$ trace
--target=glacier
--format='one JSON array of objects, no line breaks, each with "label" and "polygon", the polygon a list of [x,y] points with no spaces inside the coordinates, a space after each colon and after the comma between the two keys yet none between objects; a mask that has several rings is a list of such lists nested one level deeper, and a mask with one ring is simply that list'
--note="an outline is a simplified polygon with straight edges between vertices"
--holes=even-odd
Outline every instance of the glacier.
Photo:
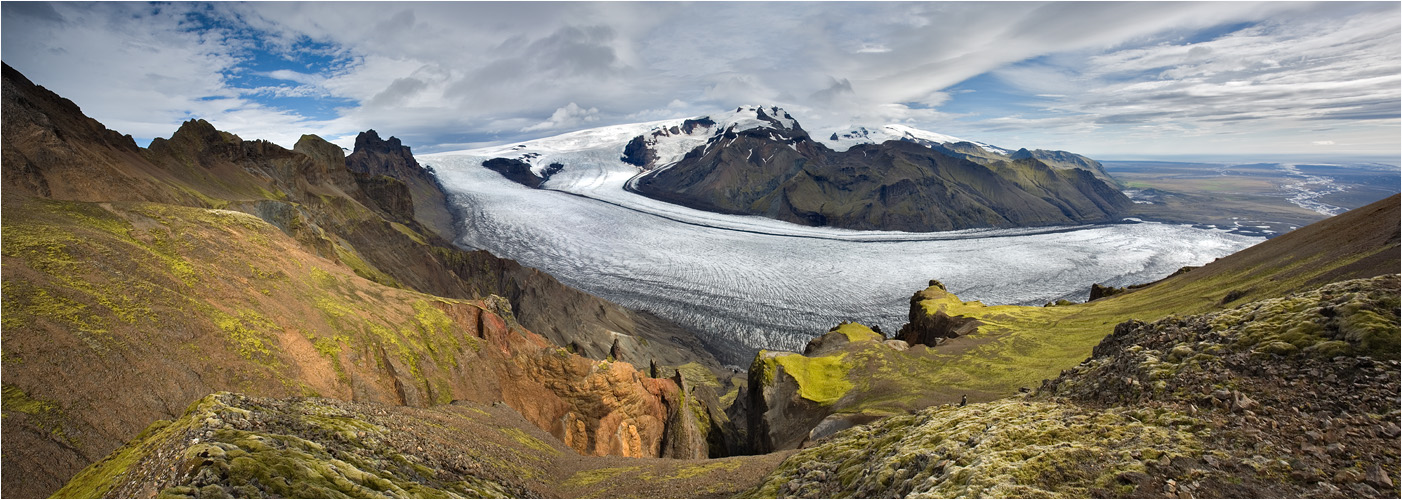
[{"label": "glacier", "polygon": [[[630,308],[646,310],[698,331],[710,342],[749,349],[800,351],[807,341],[843,321],[858,321],[893,332],[906,321],[910,296],[936,278],[963,299],[993,304],[1039,305],[1059,299],[1084,300],[1092,283],[1119,286],[1158,280],[1185,266],[1201,265],[1264,240],[1217,229],[1140,221],[1082,226],[916,233],[807,227],[761,217],[717,214],[666,203],[629,192],[625,186],[640,170],[619,160],[622,146],[630,138],[666,124],[655,122],[476,150],[417,155],[418,162],[432,168],[458,210],[459,245],[490,252],[545,271],[565,283]],[[494,157],[523,158],[536,167],[558,162],[566,166],[539,189],[526,188],[480,165]],[[750,360],[734,355],[728,362],[742,365]]]}]

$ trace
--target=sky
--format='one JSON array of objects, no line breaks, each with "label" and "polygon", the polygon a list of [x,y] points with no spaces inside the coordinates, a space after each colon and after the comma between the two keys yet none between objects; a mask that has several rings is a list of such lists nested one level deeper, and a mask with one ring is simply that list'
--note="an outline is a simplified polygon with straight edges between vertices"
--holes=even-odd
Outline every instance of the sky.
[{"label": "sky", "polygon": [[1402,151],[1402,7],[1398,2],[1127,2],[904,2],[628,3],[468,2],[43,3],[0,2],[0,58],[36,83],[76,102],[85,113],[144,144],[154,137],[167,137],[185,120],[199,117],[246,139],[263,138],[289,147],[308,132],[346,147],[366,128],[399,137],[419,153],[457,150],[533,139],[599,126],[706,115],[742,105],[778,105],[817,137],[859,126],[895,123],[1002,146],[1068,150],[1102,159],[1276,155],[1397,157]]}]

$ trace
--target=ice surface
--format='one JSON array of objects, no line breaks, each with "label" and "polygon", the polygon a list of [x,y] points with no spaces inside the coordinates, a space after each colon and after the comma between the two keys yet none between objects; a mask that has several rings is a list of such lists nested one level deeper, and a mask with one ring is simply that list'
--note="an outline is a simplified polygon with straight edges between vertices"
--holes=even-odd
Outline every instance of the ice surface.
[{"label": "ice surface", "polygon": [[1186,265],[1201,265],[1264,239],[1178,225],[1141,223],[1052,228],[916,233],[805,227],[760,217],[720,215],[665,203],[628,192],[623,187],[639,170],[618,160],[625,142],[636,134],[619,132],[613,146],[581,139],[588,147],[576,150],[538,144],[529,149],[543,154],[534,161],[566,165],[540,190],[525,188],[479,165],[508,147],[418,156],[419,162],[432,166],[462,212],[460,243],[544,270],[568,284],[632,308],[649,310],[711,336],[755,348],[798,350],[812,337],[845,320],[878,324],[891,333],[905,321],[910,295],[937,278],[963,299],[995,304],[1040,304],[1061,298],[1084,300],[1092,283],[1120,286],[1157,280]]}]

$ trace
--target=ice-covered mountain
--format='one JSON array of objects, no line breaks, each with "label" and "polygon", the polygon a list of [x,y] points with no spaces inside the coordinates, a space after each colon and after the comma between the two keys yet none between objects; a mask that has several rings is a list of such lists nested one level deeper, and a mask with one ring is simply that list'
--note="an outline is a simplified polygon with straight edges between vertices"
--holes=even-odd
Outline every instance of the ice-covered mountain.
[{"label": "ice-covered mountain", "polygon": [[856,127],[846,132],[834,133],[824,142],[836,151],[845,151],[858,144],[878,144],[891,140],[896,140],[913,142],[930,147],[938,145],[965,143],[972,144],[991,154],[1010,155],[1012,151],[978,141],[969,141],[948,135],[922,130],[899,124],[890,124],[873,128],[861,127]]},{"label": "ice-covered mountain", "polygon": [[757,215],[803,225],[920,232],[999,227],[1021,227],[1114,221],[1132,203],[1120,193],[1095,161],[1066,152],[1015,151],[895,124],[838,135],[836,150],[813,138],[790,113],[776,106],[740,106],[729,112],[693,118],[597,128],[516,144],[459,152],[480,159],[482,165],[528,187],[593,192],[603,185],[619,185],[655,200],[712,212]]}]

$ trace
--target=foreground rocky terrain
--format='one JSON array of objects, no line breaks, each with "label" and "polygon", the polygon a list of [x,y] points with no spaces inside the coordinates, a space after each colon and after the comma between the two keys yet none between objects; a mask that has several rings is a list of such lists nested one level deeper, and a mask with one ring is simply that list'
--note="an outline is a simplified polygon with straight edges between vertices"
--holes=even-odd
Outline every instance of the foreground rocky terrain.
[{"label": "foreground rocky terrain", "polygon": [[1045,383],[1032,395],[963,406],[944,405],[843,432],[790,458],[751,495],[761,497],[1121,497],[1397,497],[1399,466],[1398,274],[1346,281],[1298,294],[1245,304],[1223,312],[1118,325],[1086,361]]},{"label": "foreground rocky terrain", "polygon": [[776,466],[786,454],[707,460],[656,460],[581,456],[551,435],[535,428],[507,405],[462,402],[428,408],[356,403],[320,398],[265,399],[220,392],[197,401],[178,419],[156,422],[125,447],[76,476],[56,497],[268,498],[277,497],[449,497],[472,498],[533,497],[732,497],[757,483],[763,472]]},{"label": "foreground rocky terrain", "polygon": [[[981,403],[936,406],[815,438],[805,450],[708,461],[581,457],[546,433],[530,428],[507,406],[464,403],[422,409],[299,398],[272,400],[222,393],[203,398],[173,422],[158,421],[128,445],[77,476],[58,496],[268,497],[273,496],[435,496],[694,497],[727,496],[828,498],[839,497],[1393,497],[1398,494],[1400,417],[1398,349],[1399,275],[1340,282],[1281,298],[1251,302],[1221,312],[1118,325],[1085,362],[1042,384],[1034,393]],[[835,332],[858,342],[870,341],[859,328],[843,327]],[[816,390],[803,396],[826,401]],[[815,342],[815,353],[832,348]]]},{"label": "foreground rocky terrain", "polygon": [[1250,301],[1272,299],[1339,281],[1396,273],[1400,264],[1398,220],[1402,220],[1402,198],[1396,196],[1314,224],[1197,268],[1188,270],[1146,286],[1137,286],[1091,302],[1043,307],[990,306],[974,301],[965,302],[936,281],[910,298],[909,321],[889,338],[861,324],[845,324],[810,342],[803,353],[763,351],[750,368],[746,406],[731,408],[733,422],[745,422],[748,440],[757,450],[788,449],[841,429],[886,416],[907,414],[938,404],[991,401],[1030,390],[1089,357],[1095,347],[1121,323],[1132,320],[1155,321],[1166,317],[1217,312]]}]

